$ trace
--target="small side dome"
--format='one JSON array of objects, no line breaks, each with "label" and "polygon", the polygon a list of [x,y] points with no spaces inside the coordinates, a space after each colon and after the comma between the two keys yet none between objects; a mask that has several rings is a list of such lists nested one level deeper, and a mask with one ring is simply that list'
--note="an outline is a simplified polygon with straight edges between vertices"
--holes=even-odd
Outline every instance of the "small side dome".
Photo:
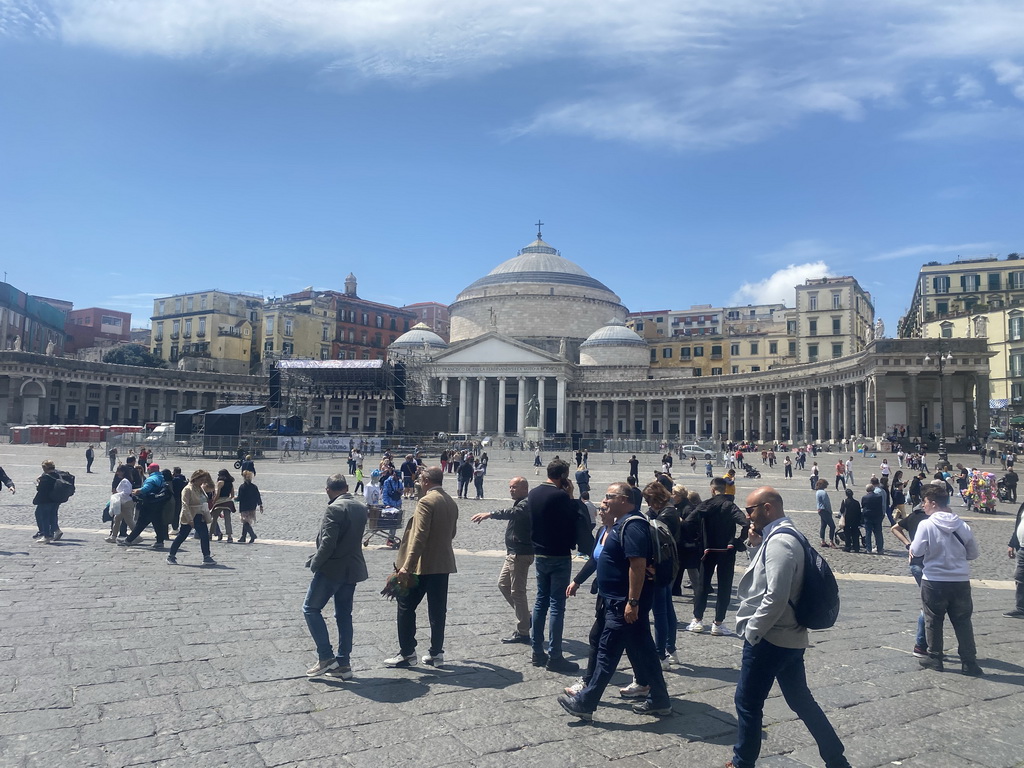
[{"label": "small side dome", "polygon": [[591,334],[580,346],[580,366],[628,366],[643,367],[649,365],[649,348],[647,342],[618,319],[612,319],[608,324]]},{"label": "small side dome", "polygon": [[389,346],[389,350],[400,352],[434,351],[447,349],[448,345],[440,336],[435,333],[425,324],[421,322],[399,337]]}]

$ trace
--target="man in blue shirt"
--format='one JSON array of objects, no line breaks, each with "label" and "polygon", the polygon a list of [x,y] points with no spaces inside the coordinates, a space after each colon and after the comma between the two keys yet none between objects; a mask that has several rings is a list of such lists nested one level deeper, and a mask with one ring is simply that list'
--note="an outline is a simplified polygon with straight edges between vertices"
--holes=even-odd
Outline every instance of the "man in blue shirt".
[{"label": "man in blue shirt", "polygon": [[628,484],[616,483],[608,487],[603,504],[614,521],[597,563],[597,587],[604,604],[605,624],[599,643],[595,671],[588,685],[574,697],[566,694],[558,697],[558,702],[566,712],[584,720],[590,720],[606,687],[616,670],[624,649],[637,664],[634,668],[635,677],[648,682],[650,689],[647,699],[632,706],[635,713],[662,716],[672,713],[671,703],[651,632],[649,618],[654,596],[654,582],[648,575],[648,565],[654,553],[648,520],[633,505]]}]

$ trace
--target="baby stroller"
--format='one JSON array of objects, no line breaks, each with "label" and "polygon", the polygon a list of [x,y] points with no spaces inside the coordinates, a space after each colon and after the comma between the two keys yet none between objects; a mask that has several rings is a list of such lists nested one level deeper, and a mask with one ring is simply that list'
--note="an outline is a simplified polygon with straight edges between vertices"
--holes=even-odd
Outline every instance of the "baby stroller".
[{"label": "baby stroller", "polygon": [[756,469],[751,465],[745,462],[743,464],[743,468],[745,471],[745,478],[754,478],[761,479],[761,472]]},{"label": "baby stroller", "polygon": [[1003,479],[999,479],[997,485],[997,492],[999,501],[1006,502],[1010,502],[1012,498],[1010,490],[1005,485]]}]

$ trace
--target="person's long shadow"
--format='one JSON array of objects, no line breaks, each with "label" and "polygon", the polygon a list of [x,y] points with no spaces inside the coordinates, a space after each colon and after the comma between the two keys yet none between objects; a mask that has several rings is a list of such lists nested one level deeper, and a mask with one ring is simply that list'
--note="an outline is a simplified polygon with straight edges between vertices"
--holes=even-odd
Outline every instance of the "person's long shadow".
[{"label": "person's long shadow", "polygon": [[510,669],[482,662],[464,664],[449,664],[439,670],[425,665],[401,671],[408,677],[373,677],[357,676],[345,681],[327,677],[314,678],[310,681],[332,688],[345,688],[357,695],[376,702],[387,703],[400,703],[410,701],[430,693],[432,683],[478,690],[489,689],[501,689],[524,681],[521,673]]},{"label": "person's long shadow", "polygon": [[705,703],[672,699],[673,714],[638,723],[632,722],[626,723],[601,720],[601,709],[611,709],[629,712],[635,702],[618,699],[602,700],[596,712],[594,721],[571,720],[566,724],[571,728],[595,728],[609,732],[639,730],[655,733],[675,734],[687,740],[727,746],[732,745],[735,741],[737,722],[733,714],[719,710]]},{"label": "person's long shadow", "polygon": [[27,551],[0,551],[0,556],[4,556],[23,555],[27,556],[30,553]]},{"label": "person's long shadow", "polygon": [[[986,672],[984,676],[979,679],[984,681],[1006,683],[1020,686],[1024,686],[1024,667],[999,660],[991,659],[979,659],[979,663]],[[991,670],[997,670],[1006,674],[993,674]],[[953,665],[949,664],[946,669]]]}]

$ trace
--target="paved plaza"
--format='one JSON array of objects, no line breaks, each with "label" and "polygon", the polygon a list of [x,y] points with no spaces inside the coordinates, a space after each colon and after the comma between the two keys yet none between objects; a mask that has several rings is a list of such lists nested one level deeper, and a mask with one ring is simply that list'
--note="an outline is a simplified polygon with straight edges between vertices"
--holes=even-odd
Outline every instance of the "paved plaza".
[{"label": "paved plaza", "polygon": [[[373,544],[365,551],[371,579],[356,588],[353,681],[309,680],[303,674],[316,655],[300,611],[310,574],[303,566],[326,502],[324,479],[345,467],[344,457],[258,462],[256,479],[266,505],[253,546],[213,542],[218,568],[200,568],[199,544],[189,541],[174,568],[147,547],[123,548],[104,543],[100,512],[111,490],[106,459],[99,457],[90,476],[84,471],[84,446],[69,448],[0,446],[0,462],[19,489],[0,500],[0,766],[374,766],[592,766],[721,766],[730,758],[736,723],[732,700],[740,662],[740,639],[679,632],[681,666],[666,674],[675,713],[659,721],[633,714],[616,689],[630,680],[624,666],[589,725],[564,716],[554,699],[572,679],[531,666],[528,647],[498,642],[513,628],[513,615],[495,587],[503,550],[504,522],[469,523],[472,514],[506,506],[507,480],[518,473],[537,483],[530,453],[492,451],[484,501],[459,501],[458,574],[452,577],[445,668],[386,669],[381,660],[396,651],[395,606],[378,596],[394,554]],[[1019,649],[1024,623],[1001,616],[1013,605],[1012,562],[1005,553],[1016,507],[1002,504],[997,515],[967,515],[983,553],[974,566],[975,629],[984,679],[920,670],[911,653],[920,601],[897,541],[887,534],[885,556],[825,551],[841,579],[843,609],[836,629],[813,634],[807,665],[812,690],[844,740],[853,766],[1004,767],[1024,765],[1024,664]],[[34,545],[33,482],[45,457],[77,475],[78,493],[60,509],[64,539],[51,545]],[[766,707],[763,766],[821,766],[813,741],[775,690]],[[785,482],[778,466],[759,480],[739,480],[738,501],[760,483],[778,486],[796,523],[816,541],[817,519],[806,471]],[[565,634],[568,658],[584,661],[594,602],[584,589],[568,603]],[[594,491],[624,477],[627,456],[591,455]],[[158,455],[161,466],[216,470],[229,462]],[[706,495],[707,478],[677,464],[676,480]],[[853,465],[860,485],[881,460],[856,456]],[[690,619],[690,595],[675,600],[681,626]],[[641,456],[641,481],[651,479],[657,456]],[[420,609],[420,652],[425,652],[426,610]],[[838,453],[819,461],[827,478]],[[956,651],[947,623],[947,653]],[[444,486],[454,495],[454,476]]]}]

